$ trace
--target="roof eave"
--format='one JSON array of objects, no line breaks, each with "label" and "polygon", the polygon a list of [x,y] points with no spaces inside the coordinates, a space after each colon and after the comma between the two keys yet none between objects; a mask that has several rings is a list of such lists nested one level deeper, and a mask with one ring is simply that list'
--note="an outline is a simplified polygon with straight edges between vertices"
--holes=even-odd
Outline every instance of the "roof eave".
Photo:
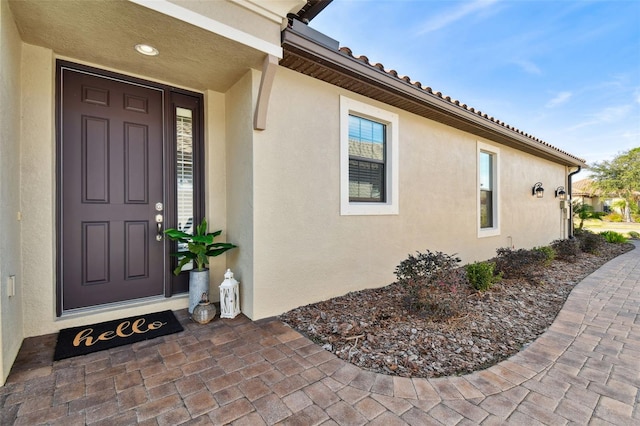
[{"label": "roof eave", "polygon": [[[585,161],[562,151],[525,133],[499,122],[478,111],[471,111],[464,106],[442,97],[439,93],[434,94],[405,79],[394,76],[375,66],[370,65],[365,59],[357,59],[338,50],[330,49],[289,28],[282,33],[282,46],[285,54],[281,65],[369,97],[398,107],[473,134],[570,167],[586,166]],[[357,90],[353,80],[363,83],[367,86]],[[313,68],[314,63],[324,70],[336,73],[332,75]],[[411,108],[407,109],[407,101],[411,104]]]}]

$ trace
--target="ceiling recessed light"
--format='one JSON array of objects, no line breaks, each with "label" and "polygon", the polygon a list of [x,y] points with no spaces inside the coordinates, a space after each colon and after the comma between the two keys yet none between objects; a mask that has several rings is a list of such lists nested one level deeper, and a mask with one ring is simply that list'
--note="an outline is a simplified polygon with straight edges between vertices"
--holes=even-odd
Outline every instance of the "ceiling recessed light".
[{"label": "ceiling recessed light", "polygon": [[151,56],[155,56],[159,55],[159,51],[154,47],[146,44],[138,44],[136,45],[135,46],[135,50],[140,53],[144,55]]}]

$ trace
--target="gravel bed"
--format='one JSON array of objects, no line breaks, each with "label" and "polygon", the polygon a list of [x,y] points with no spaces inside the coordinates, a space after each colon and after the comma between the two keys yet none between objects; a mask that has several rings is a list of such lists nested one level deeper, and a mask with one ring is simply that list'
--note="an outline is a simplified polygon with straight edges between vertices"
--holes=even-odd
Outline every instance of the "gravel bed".
[{"label": "gravel bed", "polygon": [[467,291],[459,294],[465,305],[464,313],[460,317],[438,322],[408,313],[404,306],[405,288],[396,283],[380,288],[354,292],[325,301],[297,308],[281,315],[280,319],[319,345],[343,359],[366,370],[403,377],[437,377],[464,374],[489,367],[525,348],[551,325],[574,286],[607,261],[634,248],[633,244],[606,244],[597,255],[581,253],[573,264],[556,260],[540,276],[542,281],[534,285],[526,280],[504,279],[486,292]]}]

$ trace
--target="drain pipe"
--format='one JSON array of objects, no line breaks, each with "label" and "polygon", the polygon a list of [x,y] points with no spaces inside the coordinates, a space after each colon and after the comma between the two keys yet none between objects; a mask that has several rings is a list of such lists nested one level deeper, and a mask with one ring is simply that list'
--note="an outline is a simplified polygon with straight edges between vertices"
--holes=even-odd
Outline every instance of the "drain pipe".
[{"label": "drain pipe", "polygon": [[569,234],[568,238],[570,239],[574,238],[573,212],[572,193],[572,176],[580,172],[582,168],[581,166],[577,166],[578,168],[577,170],[568,174],[568,187],[569,211],[568,226]]}]

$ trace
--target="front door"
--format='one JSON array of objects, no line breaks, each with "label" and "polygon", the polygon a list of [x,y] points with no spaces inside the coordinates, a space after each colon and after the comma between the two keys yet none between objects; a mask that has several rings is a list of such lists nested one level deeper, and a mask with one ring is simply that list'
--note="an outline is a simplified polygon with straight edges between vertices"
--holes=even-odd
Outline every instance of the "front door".
[{"label": "front door", "polygon": [[59,240],[59,312],[74,309],[161,295],[165,295],[165,241],[159,238],[165,208],[163,164],[164,130],[164,90],[62,66],[60,70],[59,143]]}]

